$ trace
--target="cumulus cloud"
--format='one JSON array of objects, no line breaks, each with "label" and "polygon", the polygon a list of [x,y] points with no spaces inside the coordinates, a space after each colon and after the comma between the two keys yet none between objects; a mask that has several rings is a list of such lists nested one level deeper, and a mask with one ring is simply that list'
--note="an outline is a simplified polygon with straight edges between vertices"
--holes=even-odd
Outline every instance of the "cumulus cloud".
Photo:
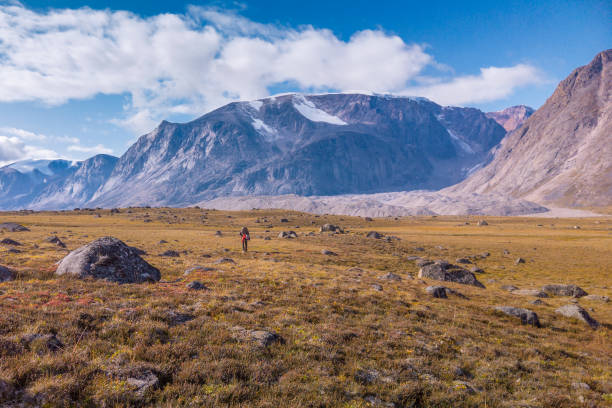
[{"label": "cumulus cloud", "polygon": [[27,145],[23,140],[16,136],[8,136],[0,134],[0,167],[23,159],[43,159],[60,157],[60,155],[53,150],[38,146]]},{"label": "cumulus cloud", "polygon": [[76,99],[90,98],[98,94],[127,94],[131,97],[124,116],[114,122],[142,134],[170,113],[200,114],[234,100],[260,98],[268,95],[270,89],[280,84],[294,84],[299,89],[313,91],[363,89],[386,93],[418,93],[444,103],[480,102],[506,96],[516,88],[535,82],[527,77],[531,67],[526,65],[504,68],[484,68],[479,76],[459,77],[442,82],[429,78],[429,85],[417,87],[414,83],[424,83],[423,70],[428,66],[438,69],[442,66],[420,44],[408,44],[398,36],[379,30],[358,31],[346,41],[340,40],[329,30],[310,27],[289,28],[254,22],[238,15],[214,9],[191,6],[184,15],[165,14],[144,18],[128,12],[85,8],[34,11],[15,3],[0,7],[0,102],[39,101],[53,105]]},{"label": "cumulus cloud", "polygon": [[495,67],[481,68],[480,75],[460,76],[447,81],[432,83],[419,87],[408,88],[401,93],[406,94],[424,96],[444,105],[462,105],[469,103],[487,102],[505,98],[512,94],[517,88],[532,84],[544,82],[543,75],[535,67],[525,64],[519,64],[511,67]]},{"label": "cumulus cloud", "polygon": [[93,155],[96,154],[113,154],[113,150],[102,145],[103,144],[97,144],[99,145],[89,147],[78,145],[72,145],[68,146],[67,150],[72,152],[85,153]]}]

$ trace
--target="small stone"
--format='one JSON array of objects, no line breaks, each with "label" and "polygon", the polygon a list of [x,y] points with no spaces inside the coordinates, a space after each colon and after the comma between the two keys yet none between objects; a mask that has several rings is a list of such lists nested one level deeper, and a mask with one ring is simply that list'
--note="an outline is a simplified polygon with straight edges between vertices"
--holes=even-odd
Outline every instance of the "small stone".
[{"label": "small stone", "polygon": [[583,382],[573,382],[572,384],[572,388],[586,391],[591,390],[591,387],[587,384]]},{"label": "small stone", "polygon": [[513,307],[505,306],[496,306],[495,310],[505,314],[511,316],[519,317],[522,324],[529,324],[540,328],[540,323],[537,314],[531,310]]},{"label": "small stone", "polygon": [[384,235],[379,233],[375,231],[371,231],[366,234],[367,239],[368,238],[376,239],[380,239],[384,237]]},{"label": "small stone", "polygon": [[172,250],[168,250],[158,255],[161,257],[178,257],[181,255],[176,251]]},{"label": "small stone", "polygon": [[322,249],[324,250],[321,250],[321,254],[328,256],[337,256],[337,253],[331,251],[326,249]]},{"label": "small stone", "polygon": [[400,276],[392,273],[387,273],[387,274],[380,276],[379,279],[389,280],[396,281],[401,281],[402,279]]},{"label": "small stone", "polygon": [[519,290],[519,288],[513,285],[503,285],[502,284],[501,289],[512,292],[512,291]]},{"label": "small stone", "polygon": [[216,264],[223,264],[227,263],[232,264],[236,264],[236,262],[231,258],[223,257],[213,262]]},{"label": "small stone", "polygon": [[596,295],[592,294],[594,295],[588,295],[583,298],[583,299],[593,301],[603,302],[606,303],[610,301],[610,298],[607,296],[600,295]]},{"label": "small stone", "polygon": [[458,258],[457,260],[456,258],[456,263],[463,264],[470,264],[472,263],[469,259],[465,258]]},{"label": "small stone", "polygon": [[380,375],[379,371],[372,369],[360,369],[355,372],[354,376],[354,380],[358,383],[364,385],[368,385],[373,383],[379,379]]},{"label": "small stone", "polygon": [[479,226],[487,226],[489,225],[487,221],[483,220],[480,221],[476,224]]},{"label": "small stone", "polygon": [[377,291],[382,291],[383,289],[383,287],[381,285],[377,284],[373,284],[371,285],[372,289],[373,289]]},{"label": "small stone", "polygon": [[518,257],[515,261],[515,264],[521,264],[525,263],[525,260],[524,259],[519,257],[519,259]]},{"label": "small stone", "polygon": [[425,290],[426,292],[435,298],[447,298],[447,288],[442,286],[428,286]]},{"label": "small stone", "polygon": [[198,281],[192,281],[186,285],[187,287],[188,288],[192,290],[208,290],[208,289],[205,285]]}]

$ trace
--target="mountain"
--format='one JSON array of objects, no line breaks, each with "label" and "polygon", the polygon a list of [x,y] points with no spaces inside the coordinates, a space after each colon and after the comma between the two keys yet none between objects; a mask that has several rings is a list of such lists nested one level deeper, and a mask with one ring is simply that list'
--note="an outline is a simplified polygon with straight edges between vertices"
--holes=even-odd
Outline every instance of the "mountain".
[{"label": "mountain", "polygon": [[511,132],[521,126],[534,112],[533,108],[523,105],[518,105],[516,106],[509,107],[499,111],[486,113],[486,116],[494,120],[503,127],[507,132]]},{"label": "mountain", "polygon": [[82,205],[90,200],[93,194],[108,178],[118,159],[112,156],[104,155],[98,155],[84,161],[52,160],[32,160],[20,161],[0,168],[0,208],[7,209],[36,208],[59,209]]},{"label": "mountain", "polygon": [[588,65],[578,68],[559,84],[552,96],[519,128],[509,134],[495,150],[493,159],[488,165],[472,174],[467,180],[443,191],[448,194],[459,193],[492,193],[524,198],[538,203],[560,206],[612,206],[612,50],[607,50],[598,54]]},{"label": "mountain", "polygon": [[186,124],[163,122],[152,132],[143,136],[121,157],[109,178],[93,196],[91,205],[101,206],[154,205],[188,205],[221,196],[268,195],[278,194],[327,195],[439,188],[451,185],[465,178],[469,172],[491,158],[487,152],[505,136],[505,130],[481,111],[471,108],[442,107],[424,98],[397,97],[372,94],[327,94],[315,95],[287,94],[255,101],[231,103]]}]

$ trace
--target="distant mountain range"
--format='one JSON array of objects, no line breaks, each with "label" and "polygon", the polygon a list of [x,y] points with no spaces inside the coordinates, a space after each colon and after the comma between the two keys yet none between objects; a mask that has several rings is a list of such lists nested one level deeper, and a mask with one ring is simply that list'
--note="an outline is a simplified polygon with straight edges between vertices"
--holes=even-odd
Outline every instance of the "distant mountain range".
[{"label": "distant mountain range", "polygon": [[238,196],[261,194],[333,195],[347,193],[367,193],[421,189],[438,189],[461,181],[472,171],[490,160],[489,151],[507,134],[499,124],[477,109],[440,106],[426,99],[362,94],[331,94],[313,95],[289,94],[254,101],[232,103],[185,124],[163,122],[152,132],[143,136],[119,159],[99,156],[71,165],[64,161],[38,162],[32,171],[19,171],[26,165],[18,163],[0,169],[0,189],[5,193],[0,205],[4,208],[69,208],[74,206],[187,205],[222,196]]},{"label": "distant mountain range", "polygon": [[[231,103],[186,124],[163,122],[153,131],[139,138],[121,158],[99,155],[78,163],[61,160],[19,162],[0,168],[0,209],[62,209],[76,207],[151,205],[185,206],[200,203],[232,208],[251,205],[272,206],[282,201],[284,208],[299,207],[367,214],[371,207],[376,214],[455,213],[521,214],[546,210],[536,203],[566,206],[612,205],[612,115],[610,99],[612,49],[598,54],[589,65],[576,69],[537,112],[526,106],[514,106],[498,112],[485,113],[473,108],[443,107],[426,99],[375,94],[335,93],[314,95],[286,94],[254,101]],[[304,202],[299,196],[319,196]],[[420,191],[444,189],[439,193]]]}]

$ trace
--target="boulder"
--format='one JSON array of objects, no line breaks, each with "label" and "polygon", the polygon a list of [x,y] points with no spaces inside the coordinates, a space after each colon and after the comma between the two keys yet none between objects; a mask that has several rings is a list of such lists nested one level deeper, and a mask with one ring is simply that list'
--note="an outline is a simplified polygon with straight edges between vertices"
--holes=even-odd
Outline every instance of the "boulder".
[{"label": "boulder", "polygon": [[339,226],[338,226],[331,224],[324,224],[324,225],[320,227],[320,232],[335,232],[344,233],[344,230]]},{"label": "boulder", "polygon": [[296,238],[299,236],[293,231],[283,231],[279,233],[278,238],[284,238],[289,239]]},{"label": "boulder", "polygon": [[265,330],[249,330],[239,326],[236,326],[231,329],[233,333],[233,337],[237,340],[242,341],[250,341],[262,347],[267,347],[273,343],[277,343],[284,344],[285,340],[281,336],[274,332]]},{"label": "boulder", "polygon": [[161,277],[159,270],[145,261],[130,247],[118,239],[111,237],[102,237],[71,252],[61,260],[56,271],[56,275],[70,275],[80,278],[91,277],[95,279],[102,279],[119,283],[140,283],[150,281],[159,281]]},{"label": "boulder", "polygon": [[387,274],[380,276],[380,279],[396,281],[401,281],[402,279],[400,276],[392,273],[387,273]]},{"label": "boulder", "polygon": [[8,268],[1,265],[0,266],[0,282],[2,282],[9,281],[14,279],[15,275],[14,271]]},{"label": "boulder", "polygon": [[193,290],[208,290],[208,289],[205,285],[198,281],[192,281],[186,285],[187,288]]},{"label": "boulder", "polygon": [[606,303],[610,301],[610,299],[608,296],[600,295],[596,295],[592,294],[594,295],[588,295],[584,297],[584,299],[594,301],[602,302]]},{"label": "boulder", "polygon": [[236,262],[231,258],[224,257],[219,259],[214,262],[216,264],[222,264],[227,263],[232,264],[236,264]]},{"label": "boulder", "polygon": [[371,231],[366,234],[367,239],[368,238],[376,239],[380,239],[384,237],[384,235],[379,233],[375,231]]},{"label": "boulder", "polygon": [[469,259],[465,258],[457,258],[456,261],[456,263],[463,264],[472,264],[472,263]]},{"label": "boulder", "polygon": [[588,314],[583,308],[578,305],[574,304],[569,304],[559,308],[555,310],[555,312],[564,316],[580,320],[586,323],[591,327],[595,329],[599,327],[599,323]]},{"label": "boulder", "polygon": [[447,298],[447,288],[442,286],[429,286],[425,288],[426,292],[435,298]]},{"label": "boulder", "polygon": [[168,250],[161,253],[158,255],[161,257],[178,257],[181,255],[176,251],[172,250]]},{"label": "boulder", "polygon": [[20,246],[22,245],[20,242],[13,240],[9,238],[6,238],[2,240],[1,239],[0,244],[14,246]]},{"label": "boulder", "polygon": [[58,246],[62,248],[66,248],[66,245],[56,236],[51,236],[45,239],[46,242],[55,244]]},{"label": "boulder", "polygon": [[523,296],[532,296],[540,298],[546,298],[548,297],[547,293],[544,292],[537,289],[517,289],[519,290],[514,290],[510,292],[513,294]]},{"label": "boulder", "polygon": [[576,285],[571,284],[567,285],[563,284],[549,284],[551,285],[546,285],[542,287],[543,291],[549,294],[560,296],[569,296],[577,298],[589,295],[585,291]]},{"label": "boulder", "polygon": [[331,251],[326,249],[322,249],[324,250],[321,250],[321,254],[328,256],[337,256],[337,253]]},{"label": "boulder", "polygon": [[531,310],[513,307],[505,306],[496,306],[495,310],[510,316],[514,316],[520,318],[522,324],[529,324],[540,328],[540,323],[537,314]]},{"label": "boulder", "polygon": [[437,261],[434,263],[422,266],[419,271],[418,276],[420,278],[426,278],[443,281],[447,281],[476,286],[484,289],[484,285],[476,279],[475,275],[471,272],[458,266],[442,261]]},{"label": "boulder", "polygon": [[10,232],[17,232],[30,231],[30,230],[22,225],[16,223],[10,222],[6,222],[8,223],[1,223],[0,226],[0,230],[7,230]]}]

